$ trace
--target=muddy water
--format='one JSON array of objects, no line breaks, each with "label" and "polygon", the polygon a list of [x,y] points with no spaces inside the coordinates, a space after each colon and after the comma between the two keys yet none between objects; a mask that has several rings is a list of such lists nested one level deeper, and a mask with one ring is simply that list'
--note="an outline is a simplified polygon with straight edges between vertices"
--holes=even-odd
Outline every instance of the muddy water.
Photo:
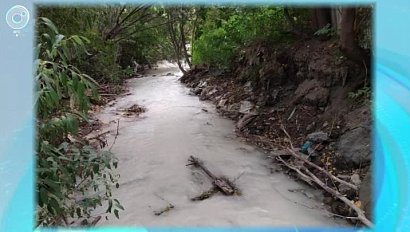
[{"label": "muddy water", "polygon": [[[116,104],[105,109],[98,117],[115,133],[116,127],[115,121],[120,117],[119,135],[112,150],[119,159],[120,188],[113,191],[126,210],[120,212],[120,220],[110,216],[108,221],[102,219],[98,225],[158,226],[306,226],[340,226],[344,223],[328,217],[319,200],[320,194],[298,183],[279,173],[271,174],[264,154],[253,147],[245,144],[235,136],[233,122],[218,116],[213,105],[199,101],[198,97],[189,95],[189,90],[177,81],[181,74],[173,64],[163,64],[144,78],[130,80],[128,84],[132,94],[118,99]],[[193,202],[189,199],[209,189],[212,183],[201,171],[185,166],[190,155],[196,156],[203,160],[208,168],[217,175],[223,175],[231,179],[237,178],[235,183],[241,192],[241,196],[224,196],[219,193],[203,201]],[[148,110],[137,118],[116,115],[116,109],[128,107],[134,104],[141,104]],[[168,202],[176,207],[158,217],[153,213],[167,207]],[[110,134],[109,143],[113,141],[114,134]],[[304,189],[304,193],[300,191],[288,191],[297,189]],[[165,75],[170,72],[174,75]]]}]

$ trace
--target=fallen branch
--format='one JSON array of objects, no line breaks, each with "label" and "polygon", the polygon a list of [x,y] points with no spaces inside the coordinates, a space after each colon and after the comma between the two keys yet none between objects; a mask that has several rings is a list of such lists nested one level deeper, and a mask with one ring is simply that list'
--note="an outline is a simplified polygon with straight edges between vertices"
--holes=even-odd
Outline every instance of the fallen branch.
[{"label": "fallen branch", "polygon": [[158,197],[160,199],[166,202],[167,204],[167,206],[162,209],[158,211],[154,211],[154,215],[159,216],[164,213],[169,211],[174,208],[176,207],[170,202],[165,199],[157,194],[154,193],[154,195]]},{"label": "fallen branch", "polygon": [[304,168],[304,171],[310,176],[313,181],[329,193],[333,195],[335,197],[342,201],[348,206],[355,211],[357,215],[357,219],[361,221],[364,224],[369,227],[373,226],[372,222],[366,218],[364,211],[358,207],[353,203],[346,197],[339,192],[331,188],[326,185],[318,178],[306,168]]},{"label": "fallen branch", "polygon": [[166,207],[158,211],[154,211],[154,215],[159,216],[164,213],[169,211],[174,208],[175,208],[174,205],[170,204],[169,203]]},{"label": "fallen branch", "polygon": [[103,132],[97,135],[90,138],[85,138],[88,140],[93,140],[98,139],[103,136],[109,133],[110,131],[109,130],[104,132]]},{"label": "fallen branch", "polygon": [[109,149],[110,152],[117,139],[119,133],[119,129],[120,119],[117,120],[117,125],[116,134],[114,140]]},{"label": "fallen branch", "polygon": [[294,157],[302,161],[310,166],[315,168],[325,174],[332,179],[355,190],[358,190],[358,187],[355,185],[347,182],[331,174],[327,171],[319,166],[311,162],[297,154],[296,153],[294,150],[288,149],[287,149],[290,154]]},{"label": "fallen branch", "polygon": [[[373,226],[372,222],[366,218],[364,211],[351,202],[349,199],[339,192],[329,187],[324,183],[304,166],[302,166],[299,168],[291,165],[285,161],[279,156],[276,158],[289,168],[297,172],[301,177],[301,179],[305,181],[310,184],[312,181],[329,193],[343,202],[349,207],[355,211],[357,215],[357,220],[359,220],[365,225],[369,227]],[[294,148],[292,142],[292,140],[289,134],[286,130],[283,124],[281,124],[281,128],[284,132],[288,138],[291,148],[287,150],[296,158],[316,168],[326,174],[326,173],[332,176],[331,178],[340,182],[341,183],[347,184],[350,188],[352,184],[346,182],[332,175],[323,169],[316,165],[299,156],[294,152]],[[358,189],[356,186],[352,187]],[[302,170],[305,172],[303,174]]]},{"label": "fallen branch", "polygon": [[303,173],[302,173],[300,169],[292,165],[285,161],[279,156],[275,157],[287,167],[292,170],[293,170],[299,174],[301,179],[303,180],[310,185],[313,186],[312,182],[313,180],[308,176]]},{"label": "fallen branch", "polygon": [[191,201],[201,201],[209,198],[217,192],[218,190],[213,186],[210,190],[206,191],[195,197],[191,198]]},{"label": "fallen branch", "polygon": [[199,159],[192,156],[190,156],[189,161],[190,163],[186,166],[193,165],[202,169],[212,180],[212,184],[220,191],[226,195],[232,195],[235,193],[235,189],[229,181],[227,181],[227,179],[219,177],[217,177],[211,173],[209,169],[207,169]]}]

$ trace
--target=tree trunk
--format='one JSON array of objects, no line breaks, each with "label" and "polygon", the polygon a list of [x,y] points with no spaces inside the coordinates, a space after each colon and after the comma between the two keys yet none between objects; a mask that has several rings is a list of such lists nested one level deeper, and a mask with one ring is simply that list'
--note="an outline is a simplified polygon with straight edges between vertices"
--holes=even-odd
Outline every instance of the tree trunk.
[{"label": "tree trunk", "polygon": [[364,64],[368,66],[370,65],[370,57],[366,55],[363,49],[358,46],[356,39],[355,26],[356,12],[356,8],[342,8],[342,14],[340,34],[340,48],[343,53],[350,59],[354,61],[359,64]]},{"label": "tree trunk", "polygon": [[312,20],[313,28],[314,30],[318,30],[324,27],[328,24],[331,24],[332,20],[331,15],[331,8],[314,8],[313,11]]},{"label": "tree trunk", "polygon": [[305,36],[305,35],[300,28],[297,27],[294,20],[291,16],[287,7],[284,7],[283,12],[284,10],[284,15],[287,20],[289,23],[291,27],[291,33],[292,33],[298,36]]},{"label": "tree trunk", "polygon": [[177,65],[184,75],[185,74],[187,73],[185,69],[183,67],[181,63],[181,53],[180,40],[177,38],[176,31],[173,24],[172,15],[171,17],[172,12],[173,11],[169,12],[168,13],[168,24],[167,22],[169,37],[170,35],[171,42],[173,46],[175,54],[177,61]]},{"label": "tree trunk", "polygon": [[180,25],[180,32],[182,47],[184,52],[184,56],[187,63],[190,69],[192,66],[192,64],[190,59],[188,53],[186,46],[186,39],[185,35],[184,26],[185,22],[181,22]]}]

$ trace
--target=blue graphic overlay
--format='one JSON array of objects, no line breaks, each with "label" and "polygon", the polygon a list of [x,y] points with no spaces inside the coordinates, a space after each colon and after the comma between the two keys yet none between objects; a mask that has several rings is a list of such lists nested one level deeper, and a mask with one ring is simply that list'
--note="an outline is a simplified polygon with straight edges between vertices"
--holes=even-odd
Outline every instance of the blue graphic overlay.
[{"label": "blue graphic overlay", "polygon": [[[240,231],[258,232],[273,231],[392,231],[410,231],[410,155],[410,4],[409,0],[383,0],[341,1],[297,0],[263,1],[235,0],[215,1],[192,0],[194,1],[157,1],[162,3],[217,4],[248,3],[295,4],[307,6],[314,4],[374,4],[375,21],[373,73],[373,109],[374,125],[373,129],[374,185],[373,191],[374,199],[374,229],[332,228],[183,228],[122,228],[44,229],[40,231],[58,231],[145,232],[213,231],[217,232]],[[35,140],[35,111],[33,105],[33,64],[35,9],[36,4],[52,4],[63,3],[75,5],[82,4],[123,3],[147,3],[156,1],[133,1],[73,0],[69,1],[43,0],[32,1],[24,0],[0,0],[0,104],[1,108],[0,123],[0,231],[11,232],[33,231],[35,226],[35,164],[34,150]],[[20,10],[16,16],[6,15],[16,4],[27,8],[28,14]],[[27,22],[25,26],[15,25]],[[13,28],[8,20],[12,20]]]}]

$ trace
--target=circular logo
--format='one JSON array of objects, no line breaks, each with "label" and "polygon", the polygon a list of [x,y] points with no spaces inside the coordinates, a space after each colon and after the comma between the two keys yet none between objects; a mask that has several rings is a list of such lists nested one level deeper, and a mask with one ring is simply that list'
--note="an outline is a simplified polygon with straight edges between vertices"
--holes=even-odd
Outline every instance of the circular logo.
[{"label": "circular logo", "polygon": [[29,19],[29,11],[25,7],[20,5],[16,5],[9,9],[6,15],[6,21],[9,26],[13,29],[18,30],[23,28],[28,25]]}]

